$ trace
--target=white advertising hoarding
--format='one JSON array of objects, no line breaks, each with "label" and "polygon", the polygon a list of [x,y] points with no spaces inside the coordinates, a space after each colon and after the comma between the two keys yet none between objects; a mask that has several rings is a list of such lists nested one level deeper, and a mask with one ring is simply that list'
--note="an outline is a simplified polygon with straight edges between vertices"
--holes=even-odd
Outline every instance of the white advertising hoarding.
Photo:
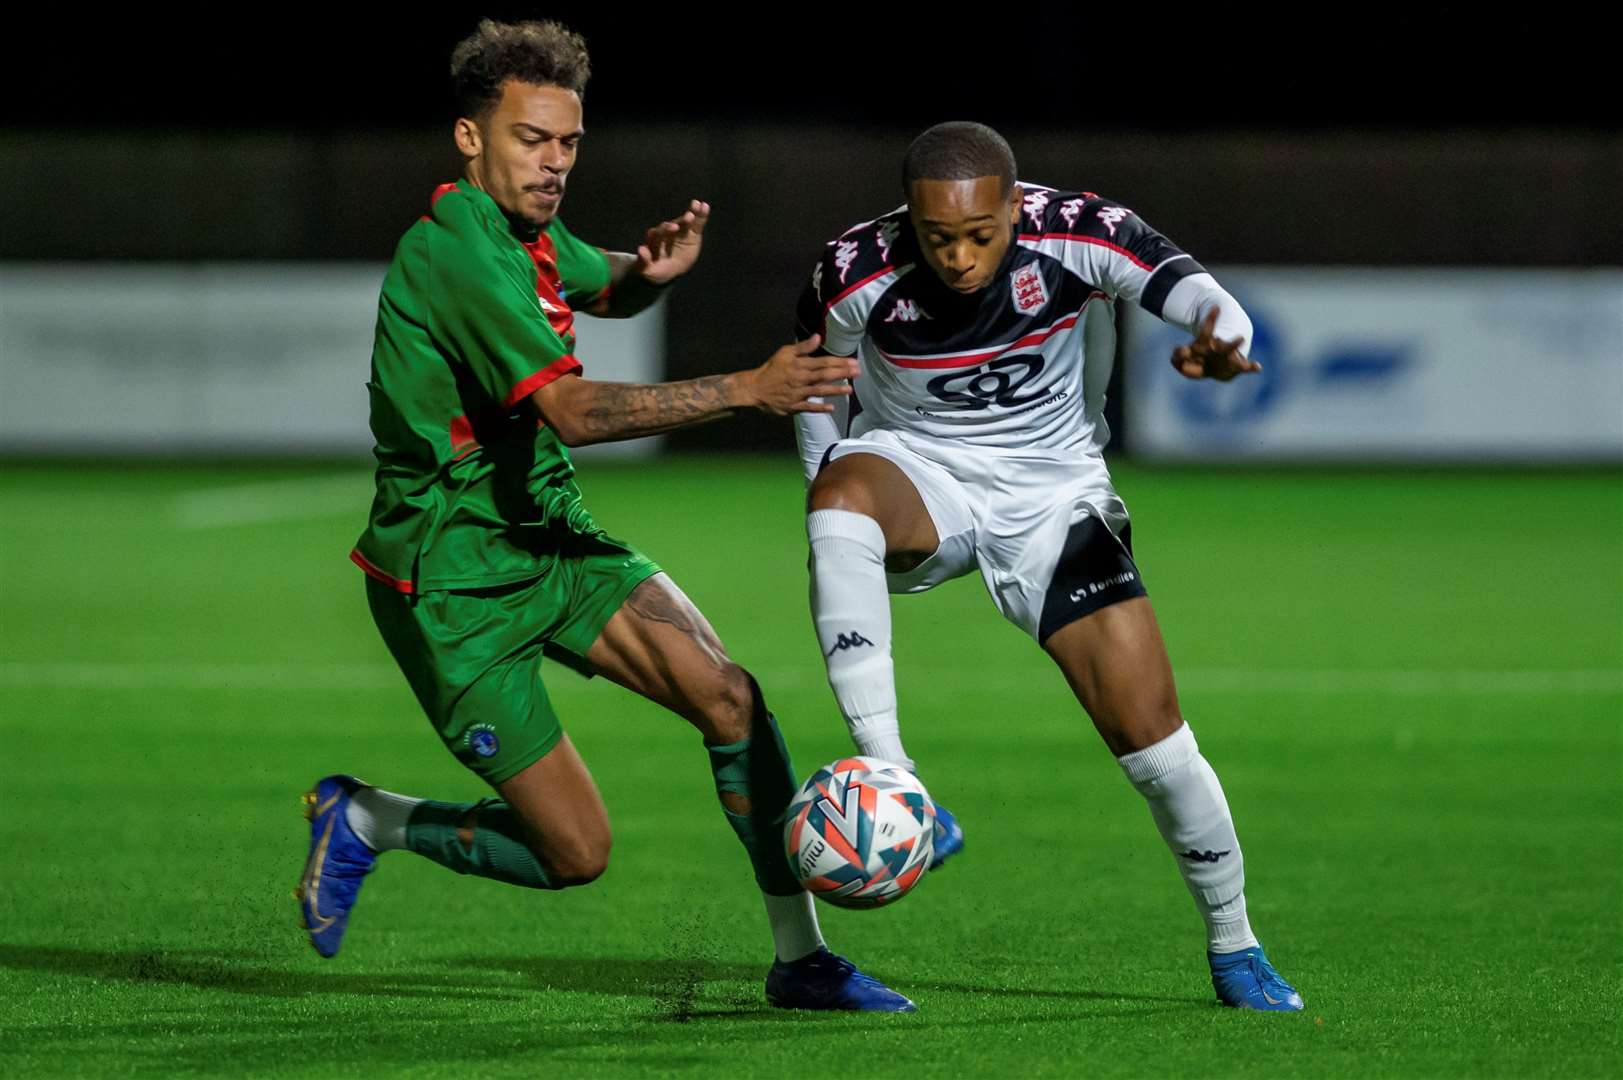
[{"label": "white advertising hoarding", "polygon": [[1256,328],[1252,355],[1265,369],[1224,385],[1184,380],[1169,366],[1170,351],[1190,338],[1130,305],[1124,329],[1127,428],[1134,455],[1165,460],[1277,459],[1282,460],[1623,461],[1623,270],[1281,269],[1244,268],[1218,272],[1219,281],[1244,305]]},{"label": "white advertising hoarding", "polygon": [[[236,453],[365,455],[373,445],[367,425],[369,360],[383,266],[247,263],[134,266],[0,264],[0,451],[15,453]],[[578,319],[579,354],[594,379],[656,381],[662,373],[662,316],[657,308],[628,320]],[[634,455],[652,452],[657,439],[586,448],[589,454]]]}]

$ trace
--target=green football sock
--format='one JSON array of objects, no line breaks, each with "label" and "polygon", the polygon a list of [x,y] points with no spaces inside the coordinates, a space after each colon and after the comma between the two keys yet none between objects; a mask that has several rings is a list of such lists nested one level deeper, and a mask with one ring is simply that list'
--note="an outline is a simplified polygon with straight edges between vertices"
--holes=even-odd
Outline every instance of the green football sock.
[{"label": "green football sock", "polygon": [[[758,688],[751,680],[756,704],[751,735],[738,742],[707,748],[718,794],[722,798],[724,815],[744,845],[752,864],[758,885],[765,894],[788,897],[803,891],[790,866],[782,840],[784,814],[798,785],[784,741],[773,716],[766,711]],[[728,805],[728,795],[747,799],[750,808],[748,814],[735,813]]]},{"label": "green football sock", "polygon": [[[413,810],[406,827],[406,848],[461,874],[470,874],[537,889],[557,888],[526,843],[517,817],[505,802],[491,797],[475,803],[453,803],[424,801]],[[472,846],[464,846],[458,831],[470,813],[474,814]]]}]

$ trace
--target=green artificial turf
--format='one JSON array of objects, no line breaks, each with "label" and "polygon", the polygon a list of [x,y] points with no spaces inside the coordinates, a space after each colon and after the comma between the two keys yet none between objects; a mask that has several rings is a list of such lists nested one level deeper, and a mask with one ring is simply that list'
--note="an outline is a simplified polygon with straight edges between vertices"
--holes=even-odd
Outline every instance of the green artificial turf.
[{"label": "green artificial turf", "polygon": [[[386,856],[362,894],[341,956],[322,962],[309,948],[289,895],[306,853],[298,796],[320,774],[345,770],[399,791],[456,800],[481,794],[435,739],[369,623],[359,572],[344,559],[364,517],[370,478],[358,470],[12,466],[0,476],[0,1075],[579,1076],[686,1073],[716,1076],[1587,1076],[1623,1071],[1623,486],[1617,473],[1118,471],[1139,558],[1177,668],[1184,711],[1225,786],[1245,849],[1252,920],[1272,959],[1308,1001],[1304,1016],[1239,1014],[1213,1005],[1198,918],[1146,811],[1038,648],[998,618],[977,578],[897,601],[895,647],[904,732],[926,783],[966,826],[967,852],[895,907],[867,913],[820,908],[830,943],[919,1002],[914,1016],[786,1015],[762,1001],[770,944],[743,854],[719,814],[699,738],[680,721],[612,686],[547,665],[552,698],[602,788],[617,836],[610,871],[590,888],[542,894],[456,876],[403,852]],[[582,468],[588,503],[610,531],[632,538],[668,569],[762,682],[803,773],[849,749],[808,625],[799,482],[793,462],[675,460]]]}]

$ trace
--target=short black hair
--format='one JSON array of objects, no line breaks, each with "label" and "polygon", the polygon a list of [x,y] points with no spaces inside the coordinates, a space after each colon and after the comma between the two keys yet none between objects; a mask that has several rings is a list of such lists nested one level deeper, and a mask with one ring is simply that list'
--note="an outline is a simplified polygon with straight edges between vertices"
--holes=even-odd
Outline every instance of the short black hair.
[{"label": "short black hair", "polygon": [[459,43],[452,52],[450,68],[455,102],[461,117],[482,117],[499,101],[504,81],[511,79],[538,86],[555,86],[582,95],[591,72],[585,39],[556,21],[529,21],[507,24],[484,18],[473,33]]},{"label": "short black hair", "polygon": [[953,121],[935,125],[922,133],[911,143],[904,158],[903,169],[904,190],[909,190],[913,181],[921,179],[950,180],[967,180],[994,175],[1000,180],[1000,190],[1006,194],[1016,181],[1016,165],[1013,153],[1006,140],[995,130],[983,124],[965,121]]}]

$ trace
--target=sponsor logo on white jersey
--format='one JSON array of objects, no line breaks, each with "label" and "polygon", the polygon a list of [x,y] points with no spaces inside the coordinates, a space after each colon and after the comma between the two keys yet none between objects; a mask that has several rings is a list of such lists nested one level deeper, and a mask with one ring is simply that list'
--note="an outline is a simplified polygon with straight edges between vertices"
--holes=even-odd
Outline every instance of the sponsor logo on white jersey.
[{"label": "sponsor logo on white jersey", "polygon": [[1116,235],[1116,226],[1133,212],[1123,207],[1107,207],[1099,212],[1097,217],[1108,229],[1111,236]]},{"label": "sponsor logo on white jersey", "polygon": [[835,263],[839,270],[840,282],[844,284],[851,266],[855,261],[858,250],[858,241],[837,241]]},{"label": "sponsor logo on white jersey", "polygon": [[892,310],[884,321],[888,323],[893,322],[916,322],[922,319],[929,320],[933,318],[913,300],[899,298]]},{"label": "sponsor logo on white jersey", "polygon": [[1076,220],[1086,199],[1078,198],[1065,201],[1060,208],[1060,215],[1065,221],[1068,230],[1074,230]]},{"label": "sponsor logo on white jersey", "polygon": [[1035,264],[1028,264],[1013,274],[1011,285],[1013,306],[1022,315],[1031,315],[1042,309],[1049,299],[1041,273]]},{"label": "sponsor logo on white jersey", "polygon": [[1041,189],[1027,191],[1024,197],[1024,211],[1031,219],[1033,227],[1040,229],[1042,225],[1042,215],[1050,199],[1050,191]]},{"label": "sponsor logo on white jersey", "polygon": [[890,259],[890,250],[899,232],[899,224],[894,221],[884,221],[879,226],[876,241],[883,260],[888,263]]}]

